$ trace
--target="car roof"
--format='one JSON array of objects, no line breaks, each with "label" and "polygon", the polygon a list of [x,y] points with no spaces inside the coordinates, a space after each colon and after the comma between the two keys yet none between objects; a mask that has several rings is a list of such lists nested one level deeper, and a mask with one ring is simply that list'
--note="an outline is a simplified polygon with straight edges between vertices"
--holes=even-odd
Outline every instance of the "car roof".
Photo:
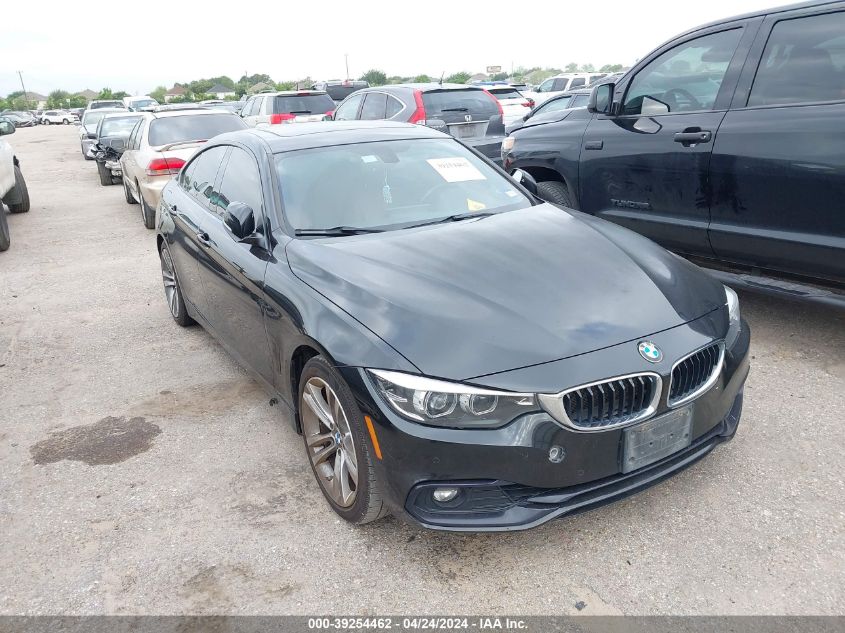
[{"label": "car roof", "polygon": [[301,90],[274,91],[268,92],[261,92],[252,96],[297,96],[320,95],[328,94],[324,91],[307,89]]},{"label": "car roof", "polygon": [[438,90],[483,90],[483,88],[478,86],[464,84],[444,83],[431,82],[427,83],[412,83],[392,84],[381,86],[366,88],[362,90],[372,90],[396,88],[408,88],[425,92]]},{"label": "car roof", "polygon": [[696,31],[713,26],[740,20],[754,18],[797,9],[816,7],[822,7],[828,5],[842,4],[842,0],[811,0],[809,1],[801,2],[764,9],[717,20],[690,29],[672,38],[673,40]]},{"label": "car roof", "polygon": [[128,118],[132,117],[137,118],[142,118],[142,113],[128,111],[127,109],[122,111],[107,112],[103,119],[124,118]]},{"label": "car roof", "polygon": [[214,138],[208,145],[242,142],[248,145],[259,142],[268,147],[272,153],[277,153],[303,149],[388,140],[397,140],[417,138],[428,138],[449,139],[454,138],[426,126],[380,120],[376,121],[357,121],[313,122],[255,128],[226,133]]},{"label": "car roof", "polygon": [[96,113],[100,114],[125,113],[131,113],[128,109],[122,107],[118,108],[117,107],[113,108],[100,108],[93,110],[89,110],[84,114],[92,113],[96,112]]},{"label": "car roof", "polygon": [[193,115],[213,115],[228,114],[217,109],[213,109],[205,107],[202,108],[199,107],[195,108],[186,108],[143,113],[152,119],[165,118],[178,116]]}]

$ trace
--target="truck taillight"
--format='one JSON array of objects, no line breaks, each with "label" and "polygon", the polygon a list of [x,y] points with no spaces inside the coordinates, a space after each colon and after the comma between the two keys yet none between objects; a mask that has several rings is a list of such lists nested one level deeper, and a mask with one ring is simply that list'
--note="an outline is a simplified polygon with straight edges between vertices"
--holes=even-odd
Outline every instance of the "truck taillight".
[{"label": "truck taillight", "polygon": [[158,158],[151,160],[146,169],[146,174],[151,176],[170,175],[177,174],[184,165],[185,161],[179,158],[172,157],[170,158]]},{"label": "truck taillight", "polygon": [[284,123],[291,122],[296,118],[296,115],[288,113],[282,113],[278,114],[270,114],[270,124],[280,124]]},{"label": "truck taillight", "polygon": [[421,90],[414,90],[414,96],[416,107],[415,111],[408,120],[409,123],[424,125],[426,124],[426,116]]}]

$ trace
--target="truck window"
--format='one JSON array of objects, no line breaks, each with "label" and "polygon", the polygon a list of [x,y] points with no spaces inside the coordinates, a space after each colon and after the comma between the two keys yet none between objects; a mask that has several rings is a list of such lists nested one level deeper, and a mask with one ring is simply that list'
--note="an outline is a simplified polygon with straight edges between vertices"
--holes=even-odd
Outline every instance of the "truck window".
[{"label": "truck window", "polygon": [[639,115],[649,115],[712,109],[726,72],[741,37],[742,28],[734,29],[706,35],[683,43],[663,53],[649,63],[638,72],[632,81],[626,95],[623,107],[624,114]]},{"label": "truck window", "polygon": [[778,104],[819,102],[845,99],[845,83],[842,76],[845,71],[845,12],[832,13],[785,20],[776,23],[767,42],[750,94],[748,105],[753,106]]}]

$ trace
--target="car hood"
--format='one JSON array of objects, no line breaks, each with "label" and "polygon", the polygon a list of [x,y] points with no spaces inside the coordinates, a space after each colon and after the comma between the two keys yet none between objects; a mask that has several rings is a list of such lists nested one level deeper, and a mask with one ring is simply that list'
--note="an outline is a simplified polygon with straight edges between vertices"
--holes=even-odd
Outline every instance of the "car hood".
[{"label": "car hood", "polygon": [[723,286],[697,268],[633,232],[592,217],[546,204],[474,220],[361,236],[290,241],[285,251],[294,274],[387,342],[428,376],[462,380],[574,356],[653,334],[700,317],[725,303]]}]

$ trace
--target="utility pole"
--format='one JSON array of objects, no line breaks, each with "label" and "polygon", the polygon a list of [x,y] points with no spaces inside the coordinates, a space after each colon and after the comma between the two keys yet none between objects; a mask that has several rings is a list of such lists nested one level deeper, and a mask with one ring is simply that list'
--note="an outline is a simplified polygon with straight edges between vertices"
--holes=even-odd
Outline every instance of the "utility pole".
[{"label": "utility pole", "polygon": [[21,71],[17,71],[17,72],[19,76],[22,88],[24,95],[23,94],[24,101],[28,101],[27,91],[26,91],[22,77],[22,73]]},{"label": "utility pole", "polygon": [[348,53],[345,53],[344,55],[345,59],[346,73],[346,79],[349,80],[348,58]]}]

